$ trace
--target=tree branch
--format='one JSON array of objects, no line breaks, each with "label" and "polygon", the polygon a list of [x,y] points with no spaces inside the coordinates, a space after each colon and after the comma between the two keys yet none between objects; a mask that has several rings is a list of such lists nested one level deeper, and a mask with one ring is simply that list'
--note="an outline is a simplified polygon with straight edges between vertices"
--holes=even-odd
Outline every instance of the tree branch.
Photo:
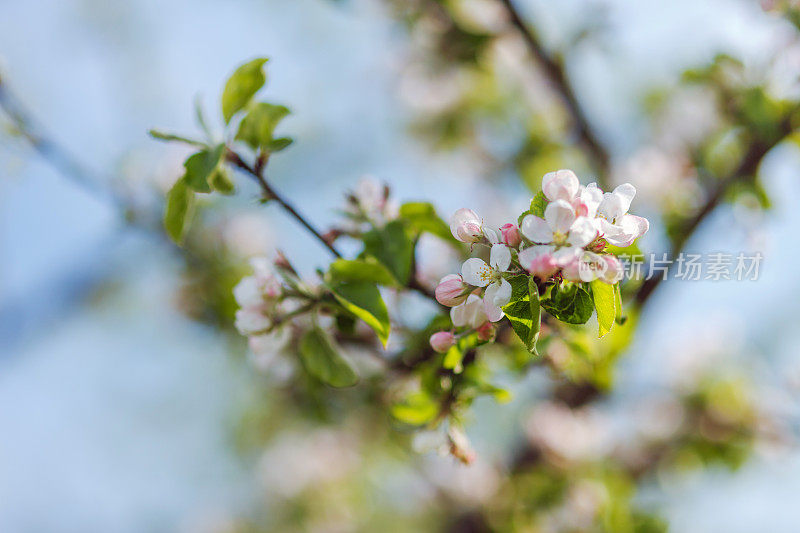
[{"label": "tree branch", "polygon": [[575,94],[563,64],[556,56],[548,54],[542,45],[534,29],[525,23],[511,0],[499,0],[506,12],[513,26],[519,31],[531,53],[541,66],[545,74],[562,100],[570,116],[580,143],[588,154],[598,173],[597,180],[602,189],[608,188],[608,176],[610,165],[610,155],[595,134],[583,109]]}]

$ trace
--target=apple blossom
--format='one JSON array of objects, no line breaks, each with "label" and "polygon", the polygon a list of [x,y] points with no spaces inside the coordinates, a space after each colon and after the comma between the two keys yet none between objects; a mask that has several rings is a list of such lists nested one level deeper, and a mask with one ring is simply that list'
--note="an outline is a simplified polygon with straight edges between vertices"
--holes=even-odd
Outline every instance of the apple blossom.
[{"label": "apple blossom", "polygon": [[[451,232],[454,237],[461,242],[468,243],[473,243],[481,241],[484,237],[484,233],[483,222],[473,210],[465,208],[461,208],[455,212],[452,218],[450,226]],[[486,237],[491,240],[489,236]]]},{"label": "apple blossom", "polygon": [[443,305],[450,307],[460,304],[466,300],[471,288],[463,282],[461,275],[455,274],[450,274],[441,279],[435,290],[435,296],[437,301]]},{"label": "apple blossom", "polygon": [[450,312],[451,320],[456,327],[462,327],[467,326],[474,329],[478,328],[488,320],[484,307],[483,301],[477,294],[470,294],[465,302],[452,308]]},{"label": "apple blossom", "polygon": [[545,174],[542,180],[542,191],[549,201],[563,200],[570,203],[573,200],[579,191],[580,183],[577,177],[573,171],[564,169]]},{"label": "apple blossom", "polygon": [[511,251],[505,244],[493,244],[490,253],[490,265],[479,258],[471,258],[465,261],[462,267],[462,276],[465,282],[478,287],[486,287],[484,295],[484,305],[486,314],[490,321],[495,322],[504,317],[501,307],[510,301],[512,290],[511,285],[502,277],[501,273],[508,271],[511,263]]},{"label": "apple blossom", "polygon": [[429,342],[434,351],[441,353],[446,353],[455,343],[455,337],[452,332],[440,331],[431,335]]},{"label": "apple blossom", "polygon": [[544,281],[557,272],[559,268],[557,261],[553,255],[554,247],[546,245],[534,245],[521,251],[518,256],[521,266],[527,270],[530,274],[537,276]]},{"label": "apple blossom", "polygon": [[604,239],[613,245],[623,247],[630,246],[635,239],[645,234],[649,228],[649,222],[645,218],[627,214],[636,192],[635,187],[627,182],[615,188],[613,192],[603,194],[603,198],[598,208],[598,227]]},{"label": "apple blossom", "polygon": [[514,248],[518,247],[521,242],[521,239],[518,228],[515,224],[511,223],[507,223],[500,228],[502,236],[502,242],[508,246]]},{"label": "apple blossom", "polygon": [[534,215],[528,215],[523,219],[521,230],[524,236],[535,243],[542,244],[552,244],[555,248],[553,254],[558,263],[569,259],[594,240],[598,233],[594,223],[588,217],[577,217],[571,204],[564,200],[559,199],[549,203],[545,210],[545,219],[540,218]]}]

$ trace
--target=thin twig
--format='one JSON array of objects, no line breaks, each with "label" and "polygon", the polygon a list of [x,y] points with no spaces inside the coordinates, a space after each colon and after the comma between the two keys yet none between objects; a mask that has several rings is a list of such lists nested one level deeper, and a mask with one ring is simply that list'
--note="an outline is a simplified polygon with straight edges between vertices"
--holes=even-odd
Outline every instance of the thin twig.
[{"label": "thin twig", "polygon": [[598,173],[597,180],[601,187],[607,188],[610,163],[610,155],[594,133],[584,110],[576,96],[563,64],[557,57],[548,53],[543,46],[533,28],[526,24],[511,0],[499,0],[503,6],[512,24],[521,34],[529,50],[539,63],[548,78],[563,101],[572,121],[580,142],[590,157]]}]

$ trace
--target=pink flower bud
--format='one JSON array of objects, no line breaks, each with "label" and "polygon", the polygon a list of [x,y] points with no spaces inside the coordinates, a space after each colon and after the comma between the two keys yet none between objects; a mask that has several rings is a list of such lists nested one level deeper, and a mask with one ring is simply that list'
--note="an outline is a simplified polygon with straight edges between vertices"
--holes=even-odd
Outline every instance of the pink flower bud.
[{"label": "pink flower bud", "polygon": [[455,274],[451,274],[443,277],[435,291],[435,296],[438,302],[446,306],[452,307],[460,304],[465,301],[468,296],[468,290],[469,286],[463,282],[461,275]]},{"label": "pink flower bud", "polygon": [[430,345],[437,353],[446,353],[455,343],[455,337],[451,332],[441,331],[433,334],[430,338]]},{"label": "pink flower bud", "polygon": [[502,240],[506,245],[510,247],[515,248],[521,243],[521,239],[518,227],[512,223],[507,223],[500,228],[502,235]]},{"label": "pink flower bud", "polygon": [[482,222],[475,212],[469,209],[463,208],[456,211],[451,222],[450,227],[452,235],[458,240],[465,243],[472,243],[481,241],[483,238],[483,233]]},{"label": "pink flower bud", "polygon": [[496,329],[494,325],[490,322],[486,322],[478,328],[476,331],[479,341],[488,341],[493,339],[495,335]]}]

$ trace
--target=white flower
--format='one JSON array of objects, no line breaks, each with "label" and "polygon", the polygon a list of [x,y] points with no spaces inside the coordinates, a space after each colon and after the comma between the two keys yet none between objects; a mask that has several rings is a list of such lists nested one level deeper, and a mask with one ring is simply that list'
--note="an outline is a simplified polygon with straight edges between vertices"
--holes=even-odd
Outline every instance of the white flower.
[{"label": "white flower", "polygon": [[465,243],[473,243],[480,242],[484,237],[492,244],[499,242],[499,237],[496,231],[483,226],[483,221],[472,209],[462,208],[455,212],[451,220],[450,226],[451,232],[455,239]]},{"label": "white flower", "polygon": [[556,261],[561,263],[580,253],[580,249],[592,242],[597,235],[597,229],[591,219],[583,216],[577,217],[574,209],[567,201],[560,199],[549,203],[545,211],[545,219],[540,218],[534,215],[528,215],[523,219],[521,229],[524,236],[535,243],[552,245],[554,249],[553,256]]},{"label": "white flower", "polygon": [[235,320],[235,327],[242,335],[250,335],[258,333],[270,327],[271,323],[270,319],[263,314],[258,308],[244,308],[236,311]]},{"label": "white flower", "polygon": [[497,243],[492,246],[490,256],[490,264],[486,264],[483,260],[476,258],[467,259],[462,266],[462,276],[465,283],[480,287],[487,287],[484,294],[484,310],[490,321],[495,322],[503,317],[501,307],[510,301],[512,289],[510,284],[502,277],[501,273],[508,271],[511,263],[511,251],[506,245]]},{"label": "white flower", "polygon": [[475,294],[470,294],[465,302],[452,308],[450,313],[453,324],[457,327],[469,326],[471,328],[475,329],[479,327],[488,320],[484,308],[483,300]]},{"label": "white flower", "polygon": [[602,201],[598,208],[598,227],[606,241],[613,245],[623,247],[630,246],[635,239],[645,234],[649,228],[649,222],[645,218],[627,214],[636,192],[635,187],[628,183],[617,186],[612,193],[604,193]]},{"label": "white flower", "polygon": [[570,170],[560,170],[545,174],[542,180],[542,190],[544,194],[550,201],[563,200],[567,202],[571,202],[579,192],[580,183],[574,172]]}]

